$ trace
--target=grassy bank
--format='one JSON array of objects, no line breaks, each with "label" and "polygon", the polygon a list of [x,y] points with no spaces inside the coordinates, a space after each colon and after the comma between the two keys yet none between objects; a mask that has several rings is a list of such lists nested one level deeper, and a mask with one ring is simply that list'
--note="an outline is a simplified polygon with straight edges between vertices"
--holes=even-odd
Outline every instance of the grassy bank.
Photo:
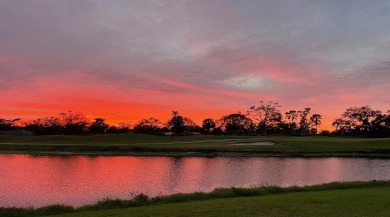
[{"label": "grassy bank", "polygon": [[265,187],[246,189],[241,188],[219,189],[209,193],[180,194],[150,198],[144,195],[139,195],[133,200],[110,200],[102,201],[94,205],[85,206],[77,209],[70,207],[57,205],[35,209],[5,208],[0,208],[0,216],[16,217],[33,216],[43,216],[50,215],[74,217],[83,216],[177,216],[271,216],[390,216],[389,204],[390,181],[374,181],[372,182],[333,183],[315,186],[282,188],[276,187]]},{"label": "grassy bank", "polygon": [[[49,154],[96,154],[119,155],[200,155],[211,155],[215,154],[224,155],[227,153],[233,153],[256,155],[293,155],[324,156],[335,155],[346,156],[373,155],[378,154],[382,156],[390,156],[390,138],[379,138],[375,139],[367,138],[351,138],[329,137],[314,136],[308,137],[285,137],[281,136],[269,137],[222,136],[210,136],[206,135],[198,136],[185,136],[171,137],[135,134],[126,134],[122,135],[77,136],[8,136],[0,135],[0,153],[26,153]],[[233,145],[234,143],[247,142],[250,141],[273,141],[276,145],[266,146],[245,145],[239,146]]]}]

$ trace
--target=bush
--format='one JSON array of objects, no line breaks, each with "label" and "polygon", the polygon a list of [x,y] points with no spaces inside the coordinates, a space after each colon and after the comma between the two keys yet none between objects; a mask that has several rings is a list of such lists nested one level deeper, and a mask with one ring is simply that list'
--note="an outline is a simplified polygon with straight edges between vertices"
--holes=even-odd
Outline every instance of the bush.
[{"label": "bush", "polygon": [[72,206],[60,205],[48,205],[50,206],[46,206],[36,209],[35,211],[38,216],[51,215],[55,215],[67,213],[74,212],[75,210]]}]

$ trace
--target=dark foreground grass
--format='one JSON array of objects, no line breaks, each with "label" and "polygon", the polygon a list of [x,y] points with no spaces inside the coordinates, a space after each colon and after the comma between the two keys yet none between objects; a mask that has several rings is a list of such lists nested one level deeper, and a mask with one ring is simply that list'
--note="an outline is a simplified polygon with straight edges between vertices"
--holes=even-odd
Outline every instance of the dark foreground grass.
[{"label": "dark foreground grass", "polygon": [[[390,156],[390,138],[351,138],[329,137],[316,136],[304,137],[289,137],[285,136],[265,137],[227,136],[213,136],[209,135],[195,136],[183,136],[171,137],[135,134],[124,134],[121,135],[79,136],[0,136],[0,153],[18,153],[41,154],[78,154],[121,155],[132,155],[136,154],[145,155],[186,155],[191,152],[194,155],[211,154],[235,153],[259,155],[274,155],[299,156],[303,154],[316,156],[316,154],[326,156],[339,155],[337,156],[350,155],[379,154]],[[237,146],[232,144],[250,141],[273,141],[276,145],[265,146],[247,145]]]},{"label": "dark foreground grass", "polygon": [[390,187],[379,187],[377,188],[350,189],[316,192],[310,192],[290,193],[282,195],[275,195],[248,197],[241,197],[225,199],[217,199],[206,201],[198,201],[192,202],[167,204],[144,207],[99,211],[93,211],[61,215],[61,217],[105,217],[152,216],[175,217],[203,217],[208,216],[219,217],[234,216],[247,217],[251,216],[256,217],[262,216],[271,217],[353,217],[390,217],[389,200]]},{"label": "dark foreground grass", "polygon": [[[143,194],[139,194],[132,200],[107,200],[101,201],[93,205],[84,206],[76,209],[72,207],[60,205],[54,205],[35,209],[31,208],[0,208],[0,216],[16,217],[53,215],[69,213],[61,216],[164,216],[233,216],[237,215],[244,216],[258,216],[269,213],[265,216],[390,216],[390,210],[386,209],[390,204],[390,181],[372,181],[370,182],[359,182],[333,183],[313,186],[280,188],[272,186],[246,189],[242,188],[217,189],[212,192],[208,193],[176,194],[168,196],[161,196],[150,198]],[[374,210],[373,215],[359,215],[368,211],[366,210]],[[329,215],[331,210],[328,209],[332,209],[336,215]],[[347,209],[355,212],[350,213]],[[302,213],[299,215],[294,215],[298,213]]]}]

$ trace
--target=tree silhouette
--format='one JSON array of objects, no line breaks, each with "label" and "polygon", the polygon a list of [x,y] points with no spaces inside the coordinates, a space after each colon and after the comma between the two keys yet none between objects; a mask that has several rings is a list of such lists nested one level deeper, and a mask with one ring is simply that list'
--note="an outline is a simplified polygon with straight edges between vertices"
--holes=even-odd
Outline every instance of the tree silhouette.
[{"label": "tree silhouette", "polygon": [[252,117],[258,124],[258,127],[262,134],[267,135],[267,133],[269,126],[273,125],[277,125],[279,123],[275,123],[281,121],[281,115],[279,109],[281,106],[277,103],[270,101],[266,103],[263,101],[259,101],[259,105],[250,107],[249,111],[247,111],[248,116]]},{"label": "tree silhouette", "polygon": [[0,118],[0,131],[8,131],[13,129],[15,122],[20,121],[18,120],[22,120],[20,118],[11,120],[8,120]]},{"label": "tree silhouette", "polygon": [[373,136],[384,136],[382,135],[376,135],[381,133],[376,132],[379,130],[384,131],[386,136],[386,128],[390,128],[386,124],[387,118],[388,120],[388,115],[386,114],[383,115],[381,111],[372,109],[368,106],[364,106],[360,107],[353,107],[349,108],[342,114],[341,118],[337,119],[331,124],[336,127],[336,131],[341,135],[348,134],[352,135]]},{"label": "tree silhouette", "polygon": [[371,122],[372,124],[372,129],[373,131],[372,136],[377,137],[383,137],[390,136],[390,110],[386,112],[388,113],[386,114],[378,114],[376,118]]},{"label": "tree silhouette", "polygon": [[[191,132],[199,132],[217,134],[259,134],[266,135],[273,134],[296,135],[301,135],[318,134],[318,125],[321,125],[322,115],[318,114],[314,114],[310,116],[311,108],[306,108],[302,111],[290,110],[283,116],[279,110],[280,105],[271,101],[268,102],[260,101],[258,105],[250,107],[245,116],[241,112],[225,115],[220,119],[214,120],[210,118],[204,119],[201,127],[188,117],[183,117],[176,111],[172,111],[172,116],[164,126],[158,119],[153,118],[143,119],[134,126],[134,132],[139,133],[147,133],[158,134],[162,132],[172,131],[177,134],[191,134]],[[90,123],[86,116],[80,112],[69,111],[60,114],[56,117],[46,117],[40,118],[24,123],[24,125],[14,123],[21,119],[10,120],[0,119],[0,131],[8,131],[14,129],[24,129],[32,131],[37,135],[56,134],[81,134],[92,133],[96,134],[105,133],[126,133],[131,131],[131,124],[124,124],[117,126],[109,126],[103,118],[97,118]],[[390,110],[383,114],[381,111],[372,109],[368,106],[349,108],[337,119],[332,124],[337,130],[333,132],[322,131],[322,135],[352,135],[378,137],[390,136]]]},{"label": "tree silhouette", "polygon": [[251,133],[254,129],[254,125],[251,119],[240,113],[234,113],[222,117],[221,122],[221,126],[225,131],[228,134],[247,134]]},{"label": "tree silhouette", "polygon": [[182,116],[180,116],[178,111],[172,111],[172,117],[168,122],[168,126],[170,130],[178,134],[184,132],[184,121]]},{"label": "tree silhouette", "polygon": [[64,133],[67,134],[82,134],[86,133],[87,129],[88,122],[89,122],[85,115],[80,112],[75,112],[69,111],[66,113],[61,113],[60,116],[60,122],[64,128]]},{"label": "tree silhouette", "polygon": [[155,118],[151,117],[152,118],[144,119],[143,119],[137,123],[134,127],[134,132],[138,133],[142,133],[155,134],[159,132],[162,124],[161,121]]},{"label": "tree silhouette", "polygon": [[317,134],[318,132],[318,126],[322,124],[321,123],[322,115],[318,114],[313,114],[310,118],[310,120],[311,124],[315,126],[316,127],[312,130],[312,134]]},{"label": "tree silhouette", "polygon": [[183,117],[184,126],[184,130],[188,132],[201,132],[201,130],[200,126],[197,125],[193,120],[188,117]]},{"label": "tree silhouette", "polygon": [[90,133],[95,134],[102,134],[106,133],[107,129],[109,128],[108,124],[106,124],[104,119],[100,118],[96,118],[88,128]]},{"label": "tree silhouette", "polygon": [[205,119],[204,119],[202,123],[202,128],[205,133],[210,133],[216,126],[216,124],[213,119],[209,118]]},{"label": "tree silhouette", "polygon": [[290,110],[290,111],[285,113],[285,120],[286,118],[288,122],[287,124],[287,128],[288,134],[293,135],[294,135],[297,127],[296,121],[298,117],[298,112],[294,110]]},{"label": "tree silhouette", "polygon": [[299,127],[300,135],[308,135],[310,132],[310,125],[307,118],[307,115],[310,114],[311,108],[306,108],[302,111],[298,111],[298,114],[300,117],[301,118],[299,123],[300,129]]},{"label": "tree silhouette", "polygon": [[63,134],[64,128],[61,123],[59,118],[51,116],[52,117],[49,117],[39,118],[30,122],[26,125],[26,129],[30,130],[35,133],[33,134],[40,135],[50,135]]},{"label": "tree silhouette", "polygon": [[130,132],[132,125],[129,123],[124,122],[120,122],[118,125],[117,130],[118,133],[126,133]]}]

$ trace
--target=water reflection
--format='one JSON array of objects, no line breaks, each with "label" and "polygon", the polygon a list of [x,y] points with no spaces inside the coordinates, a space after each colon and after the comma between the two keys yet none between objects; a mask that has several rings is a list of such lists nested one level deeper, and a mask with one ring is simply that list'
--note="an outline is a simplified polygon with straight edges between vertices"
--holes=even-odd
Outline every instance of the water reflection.
[{"label": "water reflection", "polygon": [[105,198],[129,198],[132,192],[137,193],[142,192],[152,196],[182,192],[207,191],[222,187],[247,187],[265,185],[289,186],[294,185],[309,185],[337,181],[368,180],[390,180],[390,161],[377,159],[335,158],[314,158],[310,159],[294,158],[274,158],[270,157],[236,158],[223,157],[213,158],[200,158],[196,157],[184,158],[158,157],[96,157],[74,156],[65,157],[57,156],[47,156],[37,157],[26,155],[0,155],[0,206],[39,206],[56,203],[67,204],[77,206],[92,203]]}]

